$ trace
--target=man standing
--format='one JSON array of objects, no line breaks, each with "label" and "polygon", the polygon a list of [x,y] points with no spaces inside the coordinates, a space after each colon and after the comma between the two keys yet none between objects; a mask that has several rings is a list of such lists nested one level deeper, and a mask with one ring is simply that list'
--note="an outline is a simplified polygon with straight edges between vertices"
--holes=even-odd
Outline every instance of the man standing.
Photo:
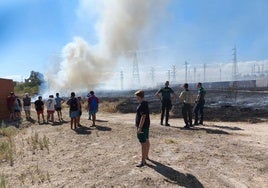
[{"label": "man standing", "polygon": [[[162,104],[161,113],[161,120],[160,124],[163,125],[164,113],[165,115],[165,126],[170,126],[168,122],[169,118],[169,112],[171,109],[172,105],[171,98],[171,94],[173,95],[173,99],[175,99],[176,96],[173,90],[169,86],[169,81],[166,81],[165,86],[165,87],[160,89],[156,92],[155,96],[159,98]],[[161,92],[162,96],[161,98],[160,94]]]},{"label": "man standing", "polygon": [[75,96],[75,93],[73,92],[71,92],[71,98],[67,101],[67,105],[69,105],[69,115],[71,119],[71,129],[73,129],[73,125],[74,125],[74,129],[78,128],[77,127],[77,117],[79,116],[78,105],[78,100]]},{"label": "man standing", "polygon": [[[205,101],[206,90],[202,87],[202,83],[198,82],[200,83],[197,84],[198,92],[197,98],[195,102],[196,102],[196,106],[194,111],[195,115],[195,120],[194,125],[199,125],[197,124],[203,125],[203,120],[204,116],[203,112]],[[199,120],[198,115],[199,112],[200,114],[200,120]],[[198,123],[198,119],[199,121]]]},{"label": "man standing", "polygon": [[192,109],[194,102],[194,98],[192,92],[188,90],[188,85],[186,82],[183,87],[184,87],[184,91],[181,92],[179,98],[183,103],[182,109],[182,113],[184,120],[185,124],[184,128],[189,128],[193,126],[192,123]]},{"label": "man standing", "polygon": [[38,121],[39,125],[40,123],[40,114],[42,115],[43,123],[45,123],[44,116],[44,104],[42,100],[42,97],[40,96],[39,95],[38,100],[36,100],[34,104],[35,104],[35,108],[37,113]]},{"label": "man standing", "polygon": [[30,120],[31,118],[31,98],[30,98],[28,93],[25,93],[25,95],[23,99],[23,106],[25,113],[26,116],[26,120]]},{"label": "man standing", "polygon": [[98,107],[99,99],[94,95],[94,91],[90,91],[90,97],[88,99],[88,106],[87,108],[89,113],[89,117],[92,116],[92,126],[95,126],[96,116],[97,111],[98,113]]},{"label": "man standing", "polygon": [[56,105],[56,109],[59,120],[59,122],[63,122],[62,114],[61,109],[62,111],[62,103],[66,102],[64,100],[64,98],[63,100],[60,96],[59,98],[59,93],[56,93],[56,99],[55,97]]},{"label": "man standing", "polygon": [[7,106],[10,113],[10,117],[9,118],[10,120],[14,120],[15,118],[15,111],[14,107],[15,105],[16,97],[14,93],[15,92],[10,92],[10,94],[7,98]]},{"label": "man standing", "polygon": [[141,150],[142,152],[141,163],[135,166],[139,167],[143,167],[146,163],[146,159],[149,159],[148,155],[149,153],[150,144],[149,139],[149,132],[150,122],[149,111],[148,102],[146,101],[144,101],[144,91],[140,90],[136,92],[135,93],[135,94],[139,103],[138,107],[137,108],[136,118],[137,136],[138,139],[141,144]]},{"label": "man standing", "polygon": [[53,95],[49,95],[49,99],[46,101],[47,113],[47,124],[49,121],[51,117],[52,124],[53,123],[54,125],[54,114],[55,110],[56,102]]}]

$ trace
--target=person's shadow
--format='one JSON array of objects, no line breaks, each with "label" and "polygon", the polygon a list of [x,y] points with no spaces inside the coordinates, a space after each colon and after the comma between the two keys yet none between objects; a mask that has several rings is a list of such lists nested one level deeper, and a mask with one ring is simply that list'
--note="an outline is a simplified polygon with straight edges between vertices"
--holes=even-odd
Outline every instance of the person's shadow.
[{"label": "person's shadow", "polygon": [[191,174],[184,174],[179,172],[172,168],[162,164],[156,161],[150,159],[149,161],[152,163],[153,163],[153,165],[149,164],[147,164],[147,166],[153,169],[160,174],[167,178],[165,181],[182,186],[188,188],[204,188],[204,187],[200,181],[194,176]]}]

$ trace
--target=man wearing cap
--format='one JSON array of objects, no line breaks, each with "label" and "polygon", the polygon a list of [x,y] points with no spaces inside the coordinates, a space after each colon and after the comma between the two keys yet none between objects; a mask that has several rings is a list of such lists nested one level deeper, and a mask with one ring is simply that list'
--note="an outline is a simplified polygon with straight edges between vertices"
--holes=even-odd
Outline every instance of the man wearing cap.
[{"label": "man wearing cap", "polygon": [[149,137],[149,132],[150,122],[149,111],[148,102],[143,100],[144,98],[144,91],[140,90],[136,92],[135,93],[135,94],[139,103],[136,113],[136,121],[137,133],[137,137],[141,145],[142,152],[141,163],[136,166],[139,167],[143,167],[145,164],[146,166],[146,159],[149,160],[149,159],[148,155],[150,146]]},{"label": "man wearing cap", "polygon": [[[203,125],[204,114],[203,111],[205,103],[205,99],[206,91],[202,86],[202,83],[199,82],[197,85],[198,91],[197,99],[196,100],[196,104],[194,112],[195,116],[195,120],[194,125]],[[200,113],[200,119],[198,118],[198,114]],[[199,122],[197,121],[199,120]]]},{"label": "man wearing cap", "polygon": [[[173,90],[169,86],[169,81],[166,81],[165,86],[165,87],[158,90],[155,95],[158,99],[159,98],[162,104],[161,113],[161,120],[160,125],[163,125],[164,114],[165,116],[165,125],[168,126],[169,126],[168,119],[169,121],[169,111],[171,110],[172,104],[171,99],[171,95],[173,95],[173,99],[175,99],[176,96]],[[161,98],[160,94],[161,92],[162,96]]]},{"label": "man wearing cap", "polygon": [[26,118],[26,120],[30,120],[31,118],[31,98],[30,98],[28,93],[25,93],[25,96],[23,98],[23,107],[25,112]]}]

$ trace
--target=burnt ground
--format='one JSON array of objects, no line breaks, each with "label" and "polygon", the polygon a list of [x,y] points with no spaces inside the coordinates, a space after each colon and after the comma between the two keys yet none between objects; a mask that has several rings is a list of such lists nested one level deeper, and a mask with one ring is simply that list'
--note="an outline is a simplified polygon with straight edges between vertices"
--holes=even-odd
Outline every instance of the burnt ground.
[{"label": "burnt ground", "polygon": [[[237,91],[225,90],[219,91],[211,90],[207,90],[206,100],[206,104],[204,110],[204,121],[224,121],[231,122],[238,121],[255,123],[257,122],[261,122],[268,117],[268,92],[262,91],[261,92],[255,91]],[[118,98],[112,94],[104,95],[100,99],[109,103],[114,104],[113,110],[122,113],[131,113],[135,112],[137,104],[136,98],[133,93],[136,91],[129,91],[123,95]],[[152,114],[157,114],[161,112],[161,105],[158,99],[154,96],[155,90],[145,90],[146,94],[145,98],[149,103],[150,110]],[[173,102],[173,106],[171,112],[171,117],[178,118],[182,118],[181,111],[182,103],[177,99]],[[180,94],[176,93],[177,97]]]}]

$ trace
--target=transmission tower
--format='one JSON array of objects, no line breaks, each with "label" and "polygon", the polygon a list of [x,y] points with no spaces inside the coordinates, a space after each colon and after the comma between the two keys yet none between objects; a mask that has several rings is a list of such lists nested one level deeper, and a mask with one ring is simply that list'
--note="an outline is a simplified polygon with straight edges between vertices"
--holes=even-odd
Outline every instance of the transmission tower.
[{"label": "transmission tower", "polygon": [[196,67],[194,67],[194,82],[196,82]]},{"label": "transmission tower", "polygon": [[237,78],[238,69],[237,62],[237,54],[236,47],[234,47],[233,50],[233,55],[232,53],[233,57],[233,63],[232,74],[232,78],[234,82]]},{"label": "transmission tower", "polygon": [[152,86],[155,86],[155,71],[154,67],[151,67],[151,76]]},{"label": "transmission tower", "polygon": [[121,90],[123,90],[123,82],[124,78],[123,75],[123,71],[121,71],[120,74],[121,86]]},{"label": "transmission tower", "polygon": [[204,62],[204,82],[206,82],[206,64]]},{"label": "transmission tower", "polygon": [[139,71],[138,63],[137,52],[134,53],[133,68],[133,81],[134,81],[138,84],[140,84],[140,80]]},{"label": "transmission tower", "polygon": [[187,80],[188,76],[187,75],[188,63],[189,62],[185,61],[185,83],[187,83]]},{"label": "transmission tower", "polygon": [[168,69],[168,81],[170,81],[171,73],[170,69],[169,71]]},{"label": "transmission tower", "polygon": [[174,64],[172,67],[172,73],[171,71],[172,78],[172,82],[174,82],[175,84],[176,78],[176,68]]}]

